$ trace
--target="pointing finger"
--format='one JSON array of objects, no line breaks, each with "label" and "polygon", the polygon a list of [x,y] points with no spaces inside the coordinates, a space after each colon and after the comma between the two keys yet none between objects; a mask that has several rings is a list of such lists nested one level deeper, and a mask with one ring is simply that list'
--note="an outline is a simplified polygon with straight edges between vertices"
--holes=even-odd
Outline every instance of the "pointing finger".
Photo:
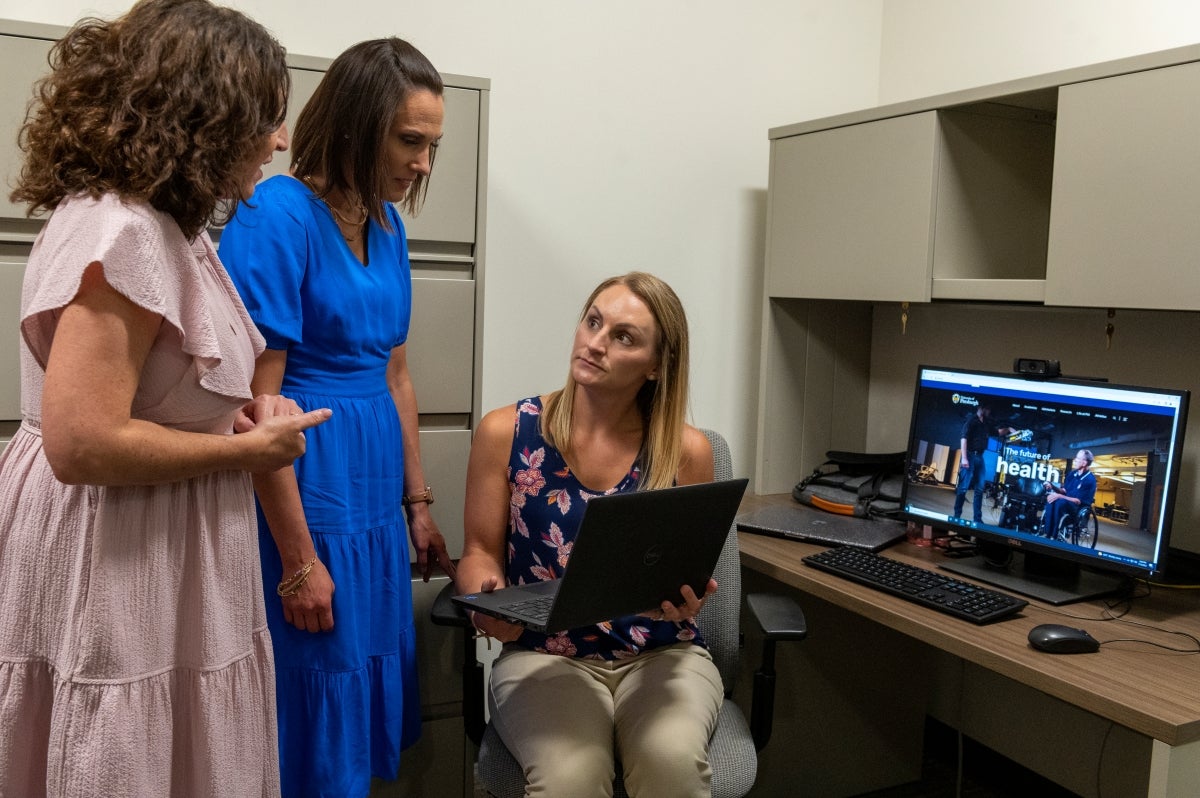
[{"label": "pointing finger", "polygon": [[332,410],[327,408],[323,408],[303,413],[297,417],[297,423],[298,429],[302,431],[316,426],[328,420],[332,415]]}]

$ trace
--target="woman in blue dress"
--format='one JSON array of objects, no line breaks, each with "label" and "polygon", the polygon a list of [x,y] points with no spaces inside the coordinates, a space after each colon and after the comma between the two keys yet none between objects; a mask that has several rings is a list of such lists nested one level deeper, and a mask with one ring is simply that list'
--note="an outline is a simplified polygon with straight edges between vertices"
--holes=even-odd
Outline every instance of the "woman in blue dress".
[{"label": "woman in blue dress", "polygon": [[405,228],[392,202],[415,214],[420,205],[443,124],[443,86],[439,74],[422,54],[403,40],[388,38],[359,43],[335,59],[296,123],[290,174],[265,180],[222,233],[220,254],[268,346],[255,365],[254,393],[282,392],[304,408],[332,407],[332,420],[309,435],[307,455],[291,467],[256,478],[263,576],[276,663],[283,796],[367,796],[372,776],[395,779],[402,751],[420,736],[420,718],[408,550],[410,537],[426,580],[437,563],[450,574],[454,569],[429,508],[433,499],[419,460],[417,407],[405,357],[411,307],[411,281]]}]

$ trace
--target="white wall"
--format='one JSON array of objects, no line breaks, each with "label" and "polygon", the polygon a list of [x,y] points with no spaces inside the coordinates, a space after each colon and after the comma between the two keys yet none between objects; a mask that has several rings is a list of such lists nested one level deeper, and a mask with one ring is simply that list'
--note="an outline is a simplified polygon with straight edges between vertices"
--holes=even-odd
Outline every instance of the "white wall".
[{"label": "white wall", "polygon": [[1009,0],[986,2],[955,0],[884,0],[879,103],[885,104],[951,92],[1200,42],[1200,4],[1192,0]]},{"label": "white wall", "polygon": [[[752,471],[769,127],[873,105],[876,99],[882,0],[782,0],[736,3],[707,0],[612,0],[603,3],[544,0],[413,2],[409,0],[223,0],[261,21],[294,53],[331,57],[358,40],[394,34],[411,40],[443,71],[492,79],[483,399],[488,408],[560,386],[566,372],[568,345],[580,304],[601,278],[638,267],[658,273],[672,284],[685,302],[693,327],[693,416],[696,423],[722,430],[730,440],[738,472]],[[116,16],[130,5],[129,0],[0,0],[0,17],[68,26],[82,15]]]}]

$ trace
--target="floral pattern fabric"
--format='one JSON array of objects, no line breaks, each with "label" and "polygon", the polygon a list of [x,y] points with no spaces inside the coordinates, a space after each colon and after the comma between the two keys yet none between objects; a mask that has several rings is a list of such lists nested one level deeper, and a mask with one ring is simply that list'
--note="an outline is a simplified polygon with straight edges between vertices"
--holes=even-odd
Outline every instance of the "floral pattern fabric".
[{"label": "floral pattern fabric", "polygon": [[[514,439],[509,461],[510,511],[507,550],[507,578],[510,585],[526,584],[560,578],[566,568],[587,501],[593,496],[637,490],[640,478],[640,466],[635,461],[619,484],[605,491],[589,490],[576,478],[557,449],[546,441],[540,432],[541,401],[536,396],[517,403]],[[677,623],[633,615],[550,635],[525,630],[517,643],[533,650],[570,657],[609,660],[628,658],[654,648],[688,641],[705,646],[698,628],[693,622]]]}]

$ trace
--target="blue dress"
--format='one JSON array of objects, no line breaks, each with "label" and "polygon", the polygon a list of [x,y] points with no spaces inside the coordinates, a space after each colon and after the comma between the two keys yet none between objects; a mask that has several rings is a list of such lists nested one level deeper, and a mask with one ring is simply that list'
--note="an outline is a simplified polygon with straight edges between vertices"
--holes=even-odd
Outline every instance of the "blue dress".
[{"label": "blue dress", "polygon": [[329,421],[307,431],[307,452],[295,465],[302,502],[317,553],[335,581],[333,631],[313,634],[286,623],[275,588],[282,576],[279,552],[259,510],[259,540],[269,625],[275,655],[281,775],[284,796],[366,796],[373,776],[396,779],[402,749],[414,743],[421,733],[407,531],[402,507],[404,463],[399,416],[385,380],[391,350],[406,341],[411,311],[411,278],[404,227],[393,206],[385,206],[394,231],[389,234],[372,221],[367,236],[368,266],[361,264],[346,246],[328,209],[304,184],[286,175],[265,180],[222,233],[219,254],[270,349],[288,350],[282,392],[306,410],[329,406],[334,413]]},{"label": "blue dress", "polygon": [[[570,469],[559,451],[543,438],[540,428],[542,405],[538,397],[518,401],[514,437],[509,460],[510,506],[506,578],[510,586],[560,578],[565,571],[587,502],[592,496],[638,490],[641,471],[636,461],[617,485],[599,492],[584,486]],[[655,648],[685,642],[705,646],[697,626],[692,622],[658,621],[642,615],[632,615],[551,635],[525,630],[516,643],[543,653],[580,658],[609,660],[626,659]]]}]

